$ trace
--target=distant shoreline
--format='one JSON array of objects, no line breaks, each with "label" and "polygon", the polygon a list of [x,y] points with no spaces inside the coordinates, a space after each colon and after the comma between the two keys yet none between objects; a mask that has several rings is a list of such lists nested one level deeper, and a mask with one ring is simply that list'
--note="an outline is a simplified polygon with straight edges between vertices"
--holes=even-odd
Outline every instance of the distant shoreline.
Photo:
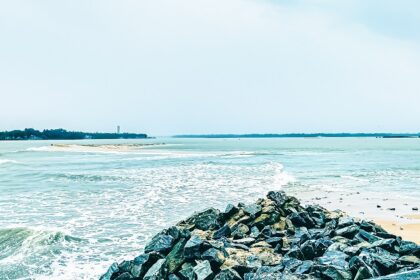
[{"label": "distant shoreline", "polygon": [[14,141],[37,140],[82,140],[93,139],[98,140],[121,139],[146,139],[150,138],[147,134],[127,133],[112,133],[96,132],[92,133],[88,132],[69,131],[62,129],[53,129],[40,131],[30,128],[22,130],[17,130],[0,132],[0,141]]},{"label": "distant shoreline", "polygon": [[288,134],[196,134],[198,135],[190,134],[178,135],[172,136],[175,138],[348,138],[355,137],[378,138],[420,138],[420,133],[307,133],[290,133]]}]

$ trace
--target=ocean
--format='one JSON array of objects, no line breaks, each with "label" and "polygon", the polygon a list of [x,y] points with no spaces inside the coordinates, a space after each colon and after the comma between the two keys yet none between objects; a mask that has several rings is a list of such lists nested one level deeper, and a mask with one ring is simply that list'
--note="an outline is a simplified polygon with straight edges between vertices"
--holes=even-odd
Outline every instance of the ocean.
[{"label": "ocean", "polygon": [[209,207],[224,209],[227,203],[250,202],[265,195],[269,190],[280,190],[299,195],[311,192],[319,195],[348,193],[355,192],[379,197],[385,194],[391,197],[420,203],[420,139],[344,138],[267,138],[245,139],[203,139],[158,138],[141,140],[32,141],[10,142],[0,142],[0,279],[97,279],[112,262],[132,258],[140,254],[147,240],[160,230],[187,217],[196,211]]}]

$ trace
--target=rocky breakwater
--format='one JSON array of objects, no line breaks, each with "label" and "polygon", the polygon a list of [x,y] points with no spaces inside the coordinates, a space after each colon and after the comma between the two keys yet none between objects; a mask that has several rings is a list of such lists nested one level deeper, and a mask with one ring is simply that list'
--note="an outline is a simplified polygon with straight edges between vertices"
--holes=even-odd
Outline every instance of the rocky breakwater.
[{"label": "rocky breakwater", "polygon": [[338,211],[331,212],[317,205],[303,207],[296,198],[288,196],[282,192],[269,192],[266,199],[260,199],[254,204],[228,205],[224,213],[212,208],[196,214],[174,226],[160,232],[145,246],[144,253],[132,260],[124,261],[120,264],[114,263],[101,278],[101,280],[145,279],[149,280],[168,279],[202,280],[215,279],[221,280],[282,279],[364,279],[372,278],[385,279],[420,279],[420,246],[412,242],[402,240],[398,237],[387,232],[374,223],[349,217]]}]

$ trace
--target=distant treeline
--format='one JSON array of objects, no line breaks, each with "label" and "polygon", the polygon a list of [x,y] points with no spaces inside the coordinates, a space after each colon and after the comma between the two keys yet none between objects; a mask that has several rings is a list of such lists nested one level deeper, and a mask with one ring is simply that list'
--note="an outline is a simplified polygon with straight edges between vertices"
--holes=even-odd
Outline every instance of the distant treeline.
[{"label": "distant treeline", "polygon": [[415,134],[405,133],[400,134],[390,133],[291,133],[287,134],[218,134],[186,135],[175,135],[174,138],[304,138],[327,137],[366,137],[389,138],[416,138],[420,137],[420,133]]},{"label": "distant treeline", "polygon": [[0,132],[0,140],[70,140],[93,139],[135,139],[148,138],[147,134],[123,133],[103,133],[97,132],[93,133],[83,132],[69,131],[62,129],[49,129],[41,131],[30,128],[27,128],[23,130],[16,130],[10,131]]}]

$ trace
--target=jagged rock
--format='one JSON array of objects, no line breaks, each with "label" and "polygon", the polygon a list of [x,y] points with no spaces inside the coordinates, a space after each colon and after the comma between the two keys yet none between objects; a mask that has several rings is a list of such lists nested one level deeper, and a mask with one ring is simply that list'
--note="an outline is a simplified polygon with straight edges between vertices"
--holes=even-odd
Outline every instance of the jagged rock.
[{"label": "jagged rock", "polygon": [[339,229],[335,231],[336,235],[337,235],[352,239],[359,231],[360,228],[356,225],[349,225],[351,226],[344,227]]},{"label": "jagged rock", "polygon": [[159,252],[163,253],[168,252],[171,248],[174,242],[174,238],[170,235],[160,233],[156,235],[152,238],[152,239],[145,247],[145,253],[148,253],[153,251],[155,252]]},{"label": "jagged rock", "polygon": [[206,280],[211,279],[212,275],[213,277],[213,272],[211,268],[210,263],[210,262],[206,260],[201,262],[200,262],[195,266],[193,270],[196,276],[196,279],[199,280]]},{"label": "jagged rock", "polygon": [[255,226],[254,226],[251,228],[250,237],[255,238],[257,238],[258,237],[260,233],[259,229]]},{"label": "jagged rock", "polygon": [[352,280],[352,275],[349,271],[342,269],[340,269],[334,266],[330,266],[332,267],[328,267],[325,271],[322,272],[322,277],[323,275],[324,279],[333,280]]},{"label": "jagged rock", "polygon": [[166,263],[165,263],[167,270],[169,273],[173,273],[183,264],[185,260],[184,251],[184,247],[186,243],[187,242],[185,238],[181,238],[178,242],[172,249],[166,258]]},{"label": "jagged rock", "polygon": [[189,240],[187,242],[184,247],[184,255],[186,258],[190,258],[199,257],[200,255],[201,246],[202,246],[204,242],[203,238],[198,235],[193,234]]},{"label": "jagged rock", "polygon": [[132,275],[128,272],[125,272],[123,273],[116,278],[114,279],[117,280],[127,280],[134,279]]},{"label": "jagged rock", "polygon": [[156,280],[165,279],[164,268],[165,259],[159,259],[156,263],[151,266],[151,267],[146,273],[143,279],[146,280]]},{"label": "jagged rock", "polygon": [[338,251],[327,251],[322,257],[318,258],[318,263],[324,265],[330,265],[342,268],[347,268],[348,266],[347,260],[348,256],[348,255],[342,252]]},{"label": "jagged rock", "polygon": [[345,216],[347,217],[340,217],[338,220],[338,228],[343,228],[354,224],[354,222],[353,218],[349,217]]},{"label": "jagged rock", "polygon": [[397,268],[396,263],[397,258],[394,257],[390,255],[378,254],[372,253],[370,254],[375,263],[378,267],[381,273],[381,275],[384,275],[395,272]]},{"label": "jagged rock", "polygon": [[229,226],[227,225],[225,225],[219,229],[213,234],[213,238],[215,239],[219,239],[223,237],[227,237],[230,236],[231,232],[231,230]]},{"label": "jagged rock", "polygon": [[255,242],[255,239],[250,237],[248,237],[246,238],[234,240],[234,243],[238,244],[249,245]]},{"label": "jagged rock", "polygon": [[289,220],[290,219],[294,226],[299,227],[306,227],[310,228],[315,226],[315,224],[313,220],[309,215],[307,212],[296,212],[298,213],[293,213],[288,216]]},{"label": "jagged rock", "polygon": [[334,243],[329,239],[325,238],[321,238],[321,239],[316,240],[314,244],[314,252],[316,257],[322,256],[326,251],[328,247],[332,245]]},{"label": "jagged rock", "polygon": [[282,242],[282,237],[271,237],[265,240],[265,242],[271,246],[274,247],[278,244]]},{"label": "jagged rock", "polygon": [[180,280],[180,278],[174,274],[170,274],[168,277],[168,280]]},{"label": "jagged rock", "polygon": [[181,268],[179,272],[179,276],[184,280],[194,280],[195,278],[194,269],[193,271],[194,267],[191,263],[184,263]]},{"label": "jagged rock", "polygon": [[224,212],[224,217],[227,218],[233,215],[238,212],[239,209],[235,206],[232,204],[228,204]]},{"label": "jagged rock", "polygon": [[307,241],[301,245],[300,249],[303,255],[305,260],[312,260],[315,256],[315,249],[312,241],[309,240]]},{"label": "jagged rock", "polygon": [[405,255],[407,256],[403,256],[398,259],[401,264],[406,265],[419,265],[420,263],[420,259],[418,257],[411,255]]},{"label": "jagged rock", "polygon": [[111,278],[113,275],[113,274],[118,272],[119,271],[118,264],[119,263],[113,263],[108,269],[106,273],[100,277],[100,280],[111,280]]},{"label": "jagged rock", "polygon": [[394,250],[394,246],[397,245],[397,241],[394,239],[383,239],[376,241],[373,244],[372,242],[371,248],[378,247],[382,248],[388,251],[392,251]]},{"label": "jagged rock", "polygon": [[220,272],[220,273],[215,276],[214,280],[242,280],[241,276],[234,270],[232,269],[225,269]]},{"label": "jagged rock", "polygon": [[256,204],[249,204],[243,208],[245,213],[250,215],[251,217],[255,217],[261,213],[262,209],[262,207],[260,205]]},{"label": "jagged rock", "polygon": [[234,228],[231,235],[232,235],[233,239],[234,238],[240,239],[243,238],[247,235],[249,231],[249,227],[247,225],[240,223],[241,224],[237,224]]},{"label": "jagged rock", "polygon": [[146,272],[153,264],[155,262],[161,257],[159,254],[153,253],[149,253],[147,254],[143,254],[136,257],[133,261],[130,269],[130,273],[135,277],[143,277],[143,276]]},{"label": "jagged rock", "polygon": [[354,280],[359,280],[368,279],[374,277],[373,271],[370,268],[370,270],[366,267],[360,267],[357,271],[355,275]]},{"label": "jagged rock", "polygon": [[223,252],[214,248],[211,248],[209,249],[203,253],[201,257],[205,260],[208,260],[213,267],[218,267],[223,264],[223,263],[225,260],[225,256]]},{"label": "jagged rock", "polygon": [[355,238],[361,241],[366,241],[370,243],[373,243],[377,241],[382,240],[382,238],[380,238],[362,229],[355,235]]},{"label": "jagged rock", "polygon": [[210,208],[206,210],[195,214],[186,220],[187,223],[195,225],[195,228],[202,230],[213,230],[217,229],[221,226],[220,215],[220,211],[216,209],[212,208]]},{"label": "jagged rock", "polygon": [[286,256],[280,263],[280,264],[285,272],[294,272],[297,268],[303,264],[304,263],[300,260],[292,257],[288,257]]},{"label": "jagged rock", "polygon": [[284,192],[276,192],[270,191],[267,196],[267,198],[268,198],[275,202],[276,207],[281,209],[286,202],[288,197],[287,196]]},{"label": "jagged rock", "polygon": [[303,261],[301,265],[296,268],[295,273],[302,274],[306,274],[310,273],[313,266],[313,261],[307,260],[308,261]]},{"label": "jagged rock", "polygon": [[417,248],[417,244],[413,242],[407,241],[402,241],[400,245],[396,248],[398,253],[403,255],[408,254],[412,252]]},{"label": "jagged rock", "polygon": [[416,280],[420,279],[420,269],[418,269],[414,270],[400,273],[392,274],[393,275],[384,276],[372,279],[373,280]]},{"label": "jagged rock", "polygon": [[281,260],[281,256],[275,253],[274,249],[265,247],[254,247],[249,250],[253,255],[257,256],[257,258],[261,261],[262,265],[270,265],[270,266],[279,264]]}]

